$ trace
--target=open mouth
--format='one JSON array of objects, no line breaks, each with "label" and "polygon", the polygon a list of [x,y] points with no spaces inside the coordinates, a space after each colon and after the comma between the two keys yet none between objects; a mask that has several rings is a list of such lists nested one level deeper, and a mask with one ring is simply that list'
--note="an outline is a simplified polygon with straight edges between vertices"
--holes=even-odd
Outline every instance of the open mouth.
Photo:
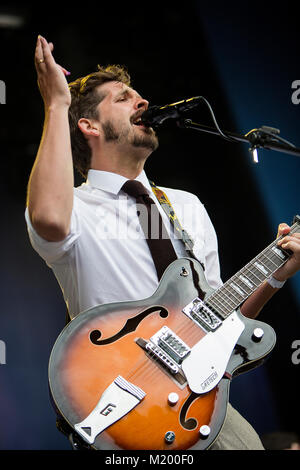
[{"label": "open mouth", "polygon": [[137,126],[139,126],[143,125],[143,123],[141,119],[141,117],[139,117],[133,121],[133,124]]},{"label": "open mouth", "polygon": [[140,127],[148,128],[150,126],[148,126],[143,122],[141,117],[142,115],[142,113],[140,113],[136,116],[133,116],[132,120],[131,121],[133,125]]},{"label": "open mouth", "polygon": [[132,123],[133,123],[133,125],[140,127],[146,127],[144,123],[142,122],[141,117],[137,117],[139,118],[134,119]]}]

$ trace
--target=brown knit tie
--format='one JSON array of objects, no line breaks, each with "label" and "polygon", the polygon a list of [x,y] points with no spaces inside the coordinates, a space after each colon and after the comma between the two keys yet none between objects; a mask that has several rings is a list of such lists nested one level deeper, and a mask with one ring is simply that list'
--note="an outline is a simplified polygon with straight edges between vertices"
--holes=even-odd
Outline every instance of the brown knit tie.
[{"label": "brown knit tie", "polygon": [[143,185],[143,184],[135,180],[129,180],[122,186],[122,190],[130,196],[136,198],[137,205],[142,204],[141,209],[145,206],[147,211],[138,211],[139,219],[154,262],[159,280],[160,280],[163,273],[170,263],[177,259],[175,251],[167,232],[158,209],[154,201],[150,198],[147,190]]}]

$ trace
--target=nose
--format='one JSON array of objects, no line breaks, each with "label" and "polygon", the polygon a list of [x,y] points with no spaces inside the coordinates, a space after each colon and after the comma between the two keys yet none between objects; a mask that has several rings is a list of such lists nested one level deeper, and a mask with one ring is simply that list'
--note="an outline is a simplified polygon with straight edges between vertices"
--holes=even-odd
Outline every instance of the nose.
[{"label": "nose", "polygon": [[147,100],[140,97],[137,100],[136,104],[136,108],[138,109],[143,108],[148,109],[149,105],[149,102]]}]

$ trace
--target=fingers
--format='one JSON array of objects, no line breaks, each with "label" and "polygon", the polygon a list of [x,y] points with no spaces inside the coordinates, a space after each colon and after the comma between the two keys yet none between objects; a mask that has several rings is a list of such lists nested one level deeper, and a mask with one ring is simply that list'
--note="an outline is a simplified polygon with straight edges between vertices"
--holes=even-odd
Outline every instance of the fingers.
[{"label": "fingers", "polygon": [[46,39],[40,35],[38,35],[35,53],[35,60],[37,71],[39,72],[44,69],[45,65],[48,66],[54,65],[59,67],[66,77],[71,74],[66,69],[55,62],[52,52],[54,50],[54,46],[52,42],[48,43]]},{"label": "fingers", "polygon": [[35,54],[35,61],[36,67],[41,64],[44,60],[43,49],[42,50],[42,45],[41,41],[40,36],[38,36],[36,45]]},{"label": "fingers", "polygon": [[278,227],[277,238],[281,236],[286,235],[290,232],[291,228],[285,223],[280,223]]},{"label": "fingers", "polygon": [[[46,65],[56,64],[55,63],[55,61],[52,55],[51,49],[52,51],[54,47],[53,44],[53,43],[48,44],[47,40],[44,37],[40,36],[39,35],[42,50],[43,58]],[[52,44],[52,46],[49,45]]]},{"label": "fingers", "polygon": [[[42,36],[38,35],[35,53],[35,65],[36,63],[37,72],[41,71],[47,63],[49,64],[52,57],[54,64],[55,62],[51,53],[51,50],[53,50],[53,45],[52,43],[48,44],[46,40]],[[52,44],[52,46],[49,45]]]},{"label": "fingers", "polygon": [[64,74],[64,75],[68,76],[72,73],[68,71],[63,67],[59,65],[60,68]]},{"label": "fingers", "polygon": [[297,250],[299,250],[300,242],[300,234],[296,233],[289,235],[291,229],[290,226],[285,223],[281,223],[280,225],[279,223],[278,229],[277,238],[282,238],[276,244],[284,249],[287,249],[292,251]]},{"label": "fingers", "polygon": [[300,250],[300,234],[298,233],[294,233],[294,234],[285,236],[280,240],[278,242],[278,246],[280,246],[284,249],[288,249],[294,252],[296,251],[299,252]]}]

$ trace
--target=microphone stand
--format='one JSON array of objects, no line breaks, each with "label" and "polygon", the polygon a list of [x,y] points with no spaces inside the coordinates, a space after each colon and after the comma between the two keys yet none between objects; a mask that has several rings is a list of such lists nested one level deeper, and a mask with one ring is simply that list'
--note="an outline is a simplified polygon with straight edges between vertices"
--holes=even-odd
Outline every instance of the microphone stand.
[{"label": "microphone stand", "polygon": [[246,135],[241,135],[231,132],[222,132],[218,125],[214,128],[194,122],[190,119],[181,119],[177,121],[177,125],[182,128],[193,129],[202,132],[217,135],[231,142],[242,142],[250,144],[249,150],[252,155],[254,163],[258,163],[257,148],[263,148],[273,150],[293,155],[300,156],[300,148],[295,147],[294,145],[279,136],[280,130],[266,126],[262,126],[259,128],[251,130]]}]

